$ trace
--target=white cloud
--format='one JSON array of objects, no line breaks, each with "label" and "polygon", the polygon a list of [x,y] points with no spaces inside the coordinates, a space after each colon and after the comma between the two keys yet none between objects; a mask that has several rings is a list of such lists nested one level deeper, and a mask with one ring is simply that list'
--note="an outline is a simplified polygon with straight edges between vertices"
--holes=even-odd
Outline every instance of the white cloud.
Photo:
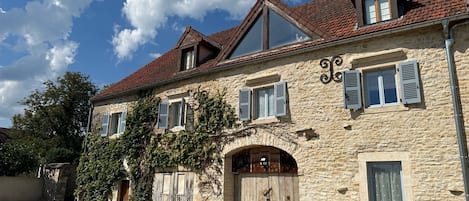
[{"label": "white cloud", "polygon": [[163,54],[159,53],[149,53],[149,55],[150,57],[155,59],[161,56]]},{"label": "white cloud", "polygon": [[123,14],[131,24],[132,28],[127,28],[120,30],[120,28],[115,29],[115,33],[112,40],[115,54],[119,60],[132,58],[132,54],[142,45],[147,43],[155,38],[157,34],[157,30],[165,25],[169,17],[175,16],[183,18],[192,18],[201,20],[208,12],[216,10],[222,10],[228,12],[231,18],[240,19],[244,16],[255,2],[255,0],[240,0],[236,1],[230,0],[174,0],[170,3],[166,0],[126,0],[122,9]]},{"label": "white cloud", "polygon": [[[73,18],[79,17],[82,11],[90,4],[92,0],[41,0],[26,3],[25,8],[13,8],[6,12],[0,8],[0,22],[2,22],[2,26],[0,26],[0,46],[7,51],[21,52],[24,56],[11,63],[2,63],[3,67],[0,68],[0,120],[10,119],[13,114],[21,113],[23,108],[18,102],[31,93],[33,90],[41,87],[43,82],[49,79],[55,80],[55,78],[62,75],[73,62],[79,44],[68,39],[73,25]],[[8,44],[4,40],[9,37],[15,37],[12,43],[11,39]]]}]

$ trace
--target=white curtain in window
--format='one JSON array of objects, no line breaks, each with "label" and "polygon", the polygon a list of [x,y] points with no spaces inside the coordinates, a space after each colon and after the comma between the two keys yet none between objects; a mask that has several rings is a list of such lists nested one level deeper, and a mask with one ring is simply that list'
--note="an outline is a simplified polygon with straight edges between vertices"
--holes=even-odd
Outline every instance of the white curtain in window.
[{"label": "white curtain in window", "polygon": [[402,201],[402,199],[401,176],[400,164],[381,164],[377,165],[373,165],[372,170],[372,177],[374,186],[374,191],[372,196],[374,201]]},{"label": "white curtain in window", "polygon": [[366,23],[368,24],[375,23],[376,21],[376,11],[375,7],[374,0],[365,0],[366,19]]}]

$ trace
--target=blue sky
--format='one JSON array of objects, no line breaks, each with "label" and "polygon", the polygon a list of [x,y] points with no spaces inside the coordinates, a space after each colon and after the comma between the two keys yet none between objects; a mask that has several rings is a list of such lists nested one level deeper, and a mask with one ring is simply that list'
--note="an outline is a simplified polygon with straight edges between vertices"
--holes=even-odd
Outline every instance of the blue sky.
[{"label": "blue sky", "polygon": [[[67,71],[78,71],[90,76],[91,80],[99,87],[119,81],[173,47],[188,24],[203,34],[211,34],[238,25],[255,2],[254,0],[132,0],[0,0],[0,127],[10,127],[12,115],[23,112],[23,107],[18,102],[35,90],[41,88],[43,82],[47,80],[53,80]],[[284,2],[294,6],[307,0],[284,0]]]}]

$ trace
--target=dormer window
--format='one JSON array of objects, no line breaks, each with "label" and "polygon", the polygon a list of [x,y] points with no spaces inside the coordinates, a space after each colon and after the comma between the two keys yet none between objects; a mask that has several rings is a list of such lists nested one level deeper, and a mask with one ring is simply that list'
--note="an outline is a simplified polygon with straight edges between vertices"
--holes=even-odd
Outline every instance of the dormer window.
[{"label": "dormer window", "polygon": [[254,22],[250,26],[238,43],[228,58],[235,58],[255,53],[296,43],[311,39],[311,37],[284,16],[278,12],[266,7],[263,12],[259,14]]},{"label": "dormer window", "polygon": [[377,23],[379,22],[397,18],[400,12],[398,10],[398,0],[356,0],[356,4],[358,13],[359,20],[358,18],[359,25],[364,25]]},{"label": "dormer window", "polygon": [[185,49],[182,52],[181,70],[188,70],[194,68],[195,68],[196,64],[195,59],[195,51],[193,47]]}]

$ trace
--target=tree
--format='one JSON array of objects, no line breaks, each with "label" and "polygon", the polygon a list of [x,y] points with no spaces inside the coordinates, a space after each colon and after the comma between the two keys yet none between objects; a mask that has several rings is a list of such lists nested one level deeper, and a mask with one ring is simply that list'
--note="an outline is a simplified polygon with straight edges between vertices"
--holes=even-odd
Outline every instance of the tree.
[{"label": "tree", "polygon": [[[90,80],[88,76],[82,74],[77,72],[67,72],[63,76],[58,78],[55,82],[49,80],[45,82],[43,90],[36,90],[21,102],[26,107],[23,114],[18,114],[13,117],[13,128],[24,132],[28,134],[29,138],[36,138],[33,140],[24,138],[17,140],[18,143],[27,144],[34,147],[42,161],[40,162],[73,162],[68,160],[77,159],[81,151],[81,144],[87,123],[90,106],[89,101],[91,97],[95,95],[98,89]],[[30,143],[35,140],[38,143]],[[46,143],[41,142],[46,140]]]}]

